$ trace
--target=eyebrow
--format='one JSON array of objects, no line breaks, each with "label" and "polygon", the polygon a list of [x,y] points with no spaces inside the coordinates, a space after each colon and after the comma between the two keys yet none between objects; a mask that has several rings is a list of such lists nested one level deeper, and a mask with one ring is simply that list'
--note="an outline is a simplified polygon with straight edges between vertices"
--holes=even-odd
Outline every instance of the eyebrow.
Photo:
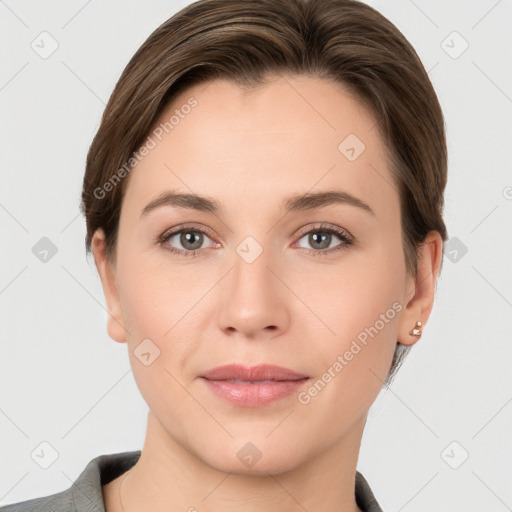
[{"label": "eyebrow", "polygon": [[[375,214],[371,207],[358,198],[345,191],[325,191],[321,192],[294,195],[284,200],[282,205],[287,212],[300,211],[322,208],[334,204],[347,204],[361,209],[375,216]],[[144,207],[141,213],[141,217],[162,206],[171,206],[205,212],[218,215],[222,210],[220,203],[211,197],[188,193],[177,193],[173,191],[168,191],[162,193],[156,198]]]}]

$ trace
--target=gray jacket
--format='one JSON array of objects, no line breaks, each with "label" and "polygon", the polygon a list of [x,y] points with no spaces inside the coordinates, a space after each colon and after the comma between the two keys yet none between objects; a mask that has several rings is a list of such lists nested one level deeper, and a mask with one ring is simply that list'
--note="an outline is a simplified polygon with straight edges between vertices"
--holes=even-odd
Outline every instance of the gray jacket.
[{"label": "gray jacket", "polygon": [[[101,455],[91,460],[70,488],[58,493],[0,507],[0,512],[105,512],[102,491],[102,486],[108,483],[128,470],[138,461],[141,451],[135,451]],[[356,478],[355,495],[358,506],[365,512],[382,512],[382,511],[362,473],[356,472]]]}]

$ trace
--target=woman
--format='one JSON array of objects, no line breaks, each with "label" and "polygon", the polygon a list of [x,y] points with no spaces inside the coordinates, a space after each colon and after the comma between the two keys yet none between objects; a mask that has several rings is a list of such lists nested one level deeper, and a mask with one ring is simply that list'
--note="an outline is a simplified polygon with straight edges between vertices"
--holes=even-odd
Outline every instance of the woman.
[{"label": "woman", "polygon": [[381,511],[376,498],[356,465],[368,410],[384,385],[389,384],[411,346],[418,341],[431,312],[447,233],[442,217],[447,161],[443,116],[435,92],[417,54],[396,27],[371,7],[353,0],[199,0],[163,23],[136,52],[116,85],[88,154],[81,206],[87,222],[86,250],[93,253],[109,311],[107,327],[110,338],[127,346],[135,380],[149,408],[146,437],[142,451],[103,455],[92,460],[68,491],[6,507],[5,512],[20,510],[193,511]]}]

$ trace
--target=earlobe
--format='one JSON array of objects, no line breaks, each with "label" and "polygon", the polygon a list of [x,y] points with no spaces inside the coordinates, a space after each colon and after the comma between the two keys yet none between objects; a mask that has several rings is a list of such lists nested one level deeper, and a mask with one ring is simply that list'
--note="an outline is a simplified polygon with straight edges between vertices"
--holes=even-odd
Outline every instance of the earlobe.
[{"label": "earlobe", "polygon": [[102,285],[103,290],[105,297],[108,314],[107,321],[107,330],[110,337],[115,341],[122,343],[126,342],[126,332],[116,280],[116,274],[115,269],[111,262],[107,259],[106,250],[106,242],[104,233],[102,229],[97,229],[91,241],[91,246],[95,263]]},{"label": "earlobe", "polygon": [[405,290],[406,296],[412,296],[402,314],[399,322],[398,337],[398,342],[404,345],[412,345],[418,341],[423,333],[424,327],[432,311],[435,293],[437,279],[442,261],[442,249],[443,241],[438,231],[430,231],[418,251],[418,271],[416,276],[408,280],[407,289]]}]

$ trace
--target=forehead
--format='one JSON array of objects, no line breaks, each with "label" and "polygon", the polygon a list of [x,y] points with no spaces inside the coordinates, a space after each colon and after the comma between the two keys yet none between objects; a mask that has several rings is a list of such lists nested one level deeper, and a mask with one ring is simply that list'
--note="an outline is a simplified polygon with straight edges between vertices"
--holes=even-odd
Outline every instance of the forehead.
[{"label": "forehead", "polygon": [[262,85],[245,89],[228,80],[217,80],[192,86],[181,92],[162,113],[149,134],[153,147],[132,171],[124,201],[141,208],[158,193],[170,189],[212,195],[223,204],[239,198],[240,206],[253,198],[263,204],[278,195],[337,187],[374,203],[392,202],[397,200],[394,183],[389,173],[386,150],[373,115],[344,87],[337,83],[312,77],[289,75],[277,77]]}]

